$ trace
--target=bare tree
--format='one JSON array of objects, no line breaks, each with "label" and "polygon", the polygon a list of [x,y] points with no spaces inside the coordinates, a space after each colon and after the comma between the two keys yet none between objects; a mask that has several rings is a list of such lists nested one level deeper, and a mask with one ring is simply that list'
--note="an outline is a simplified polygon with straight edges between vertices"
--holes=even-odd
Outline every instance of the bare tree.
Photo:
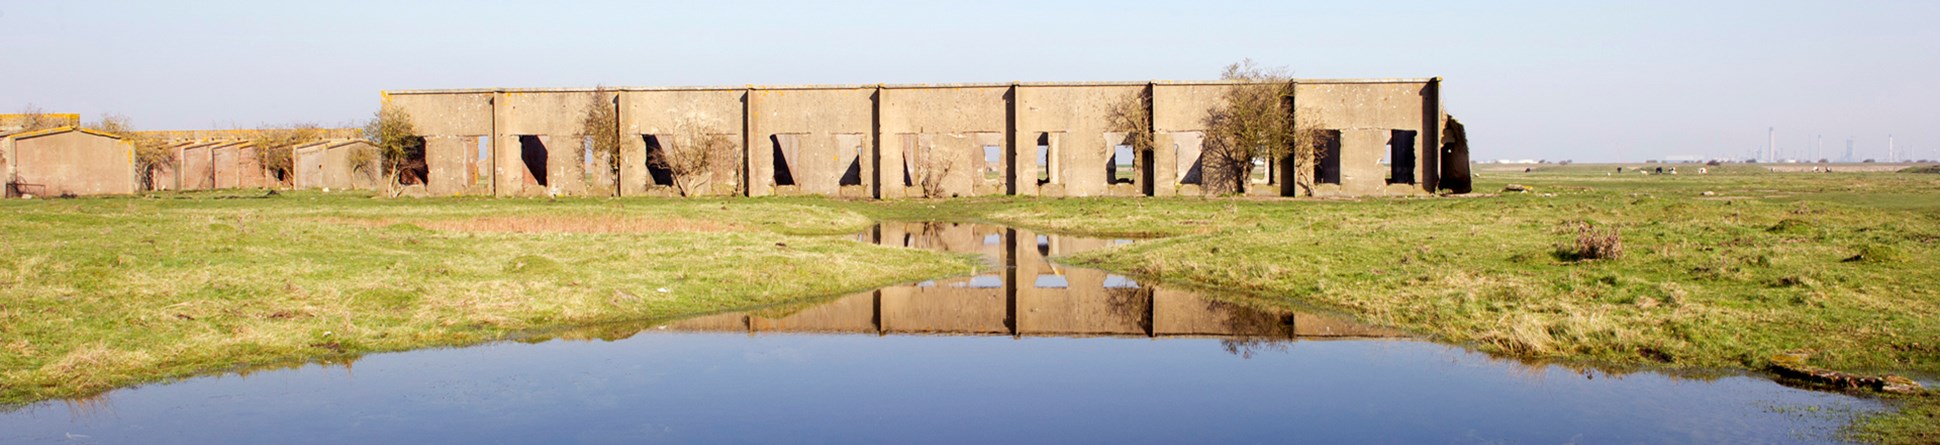
[{"label": "bare tree", "polygon": [[1314,167],[1328,155],[1329,151],[1324,149],[1338,143],[1336,134],[1319,127],[1318,110],[1313,110],[1312,119],[1298,120],[1295,124],[1291,154],[1294,159],[1293,171],[1295,183],[1301,196],[1314,196],[1315,178]]},{"label": "bare tree", "polygon": [[47,113],[39,107],[31,103],[24,106],[19,113],[21,117],[20,123],[21,127],[16,131],[23,132],[40,130],[62,126],[64,122],[54,116]]},{"label": "bare tree", "polygon": [[606,87],[600,86],[588,94],[587,103],[582,115],[582,135],[590,138],[592,148],[596,158],[604,162],[605,176],[608,180],[608,185],[616,196],[621,186],[620,173],[621,138],[618,118],[617,95]]},{"label": "bare tree", "polygon": [[1107,116],[1108,123],[1112,131],[1126,133],[1126,139],[1124,143],[1130,146],[1136,151],[1142,152],[1152,150],[1154,146],[1153,125],[1151,114],[1151,98],[1149,89],[1141,89],[1141,91],[1126,96],[1112,104]]},{"label": "bare tree", "polygon": [[713,122],[700,115],[688,115],[677,120],[670,138],[647,160],[656,167],[670,171],[675,188],[683,196],[696,196],[705,192],[706,187],[714,180],[713,173],[716,167],[732,163],[725,158],[735,155],[735,143]]},{"label": "bare tree", "polygon": [[136,131],[129,118],[117,113],[108,113],[101,116],[98,121],[84,125],[85,128],[119,136],[133,144],[139,185],[144,190],[154,190],[154,174],[161,170],[172,168],[176,158],[175,152],[170,150],[166,141]]},{"label": "bare tree", "polygon": [[294,167],[293,149],[297,146],[324,140],[324,130],[315,123],[298,123],[286,125],[266,125],[256,130],[250,140],[257,149],[256,156],[259,163],[272,178],[276,178],[281,183],[291,181]]},{"label": "bare tree", "polygon": [[[423,156],[424,147],[421,139],[417,137],[415,128],[408,113],[396,106],[386,103],[376,113],[371,121],[365,126],[364,135],[376,148],[376,153],[372,154],[379,162],[385,178],[386,189],[393,198],[402,192],[397,186],[405,170],[418,168],[414,160]],[[353,152],[353,161],[358,161],[358,155]],[[356,163],[361,164],[368,163],[367,159]]]},{"label": "bare tree", "polygon": [[1293,84],[1285,68],[1262,67],[1248,59],[1226,67],[1221,77],[1225,80],[1237,82],[1225,90],[1219,103],[1209,110],[1206,125],[1206,161],[1202,166],[1207,186],[1212,190],[1243,194],[1257,158],[1271,162],[1285,157],[1297,150],[1307,151],[1311,160],[1312,144],[1297,146],[1290,102]]},{"label": "bare tree", "polygon": [[933,146],[918,145],[910,154],[911,158],[905,160],[910,167],[914,182],[925,198],[941,198],[946,196],[945,180],[956,167],[956,162],[948,156],[937,154]]}]

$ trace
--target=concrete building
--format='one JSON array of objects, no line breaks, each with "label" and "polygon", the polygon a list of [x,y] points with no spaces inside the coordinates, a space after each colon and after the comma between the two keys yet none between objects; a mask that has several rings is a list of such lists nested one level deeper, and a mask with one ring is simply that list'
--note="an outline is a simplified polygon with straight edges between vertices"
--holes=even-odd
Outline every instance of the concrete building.
[{"label": "concrete building", "polygon": [[[295,184],[294,171],[285,178],[263,165],[254,142],[261,134],[262,130],[157,130],[135,132],[138,136],[163,141],[176,156],[171,165],[158,166],[151,179],[153,188],[157,190],[201,190],[286,187]],[[362,137],[362,130],[354,128],[327,128],[315,130],[326,141],[344,143]]]},{"label": "concrete building", "polygon": [[[315,142],[293,148],[293,187],[297,189],[372,190],[380,185],[379,163],[375,153],[376,147],[367,141],[359,140],[331,140]],[[370,154],[365,157],[361,167],[356,164],[355,159],[359,150]]]},{"label": "concrete building", "polygon": [[79,196],[135,193],[137,187],[133,144],[119,136],[70,126],[13,134],[0,138],[0,177],[5,179],[6,196]]},{"label": "concrete building", "polygon": [[[669,195],[668,175],[648,161],[690,126],[735,142],[699,194],[761,196],[806,194],[851,197],[1022,195],[1033,196],[1171,196],[1230,192],[1203,184],[1207,114],[1235,82],[1108,82],[900,85],[772,86],[584,89],[488,89],[387,91],[383,101],[408,113],[425,144],[426,192],[432,195]],[[1460,156],[1444,155],[1444,122],[1439,78],[1425,79],[1297,80],[1292,98],[1296,122],[1324,129],[1332,138],[1319,162],[1298,166],[1290,159],[1254,159],[1258,172],[1245,187],[1248,195],[1292,195],[1295,169],[1312,170],[1318,196],[1418,195],[1436,193],[1445,174],[1458,174],[1465,185],[1468,168],[1442,162],[1466,162],[1466,144],[1448,143]],[[617,107],[622,147],[616,185],[605,160],[591,153],[579,120],[590,101],[609,101]],[[1110,128],[1108,113],[1114,104],[1146,96],[1155,145],[1150,152],[1136,152],[1126,145],[1126,134]]]}]

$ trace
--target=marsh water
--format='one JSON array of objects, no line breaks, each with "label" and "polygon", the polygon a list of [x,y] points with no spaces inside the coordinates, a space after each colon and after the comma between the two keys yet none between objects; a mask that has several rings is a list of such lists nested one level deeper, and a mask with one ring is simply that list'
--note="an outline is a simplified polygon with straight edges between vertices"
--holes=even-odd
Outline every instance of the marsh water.
[{"label": "marsh water", "polygon": [[858,241],[983,255],[991,263],[989,273],[882,288],[868,292],[664,323],[602,326],[474,347],[372,355],[353,362],[207,377],[119,390],[89,399],[48,402],[0,414],[0,443],[993,443],[1286,443],[1837,443],[1837,428],[1853,415],[1881,409],[1873,400],[1789,388],[1752,375],[1684,376],[1646,372],[1621,375],[1499,359],[1325,314],[1297,311],[1053,263],[1046,258],[1131,242],[1039,234],[989,225],[896,223],[857,236]]}]

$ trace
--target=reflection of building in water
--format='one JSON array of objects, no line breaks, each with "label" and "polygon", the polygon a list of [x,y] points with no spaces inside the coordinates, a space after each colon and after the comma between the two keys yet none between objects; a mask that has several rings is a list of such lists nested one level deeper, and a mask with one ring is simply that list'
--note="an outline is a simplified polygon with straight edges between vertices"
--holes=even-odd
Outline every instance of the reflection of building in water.
[{"label": "reflection of building in water", "polygon": [[1107,247],[1124,242],[1040,234],[1029,231],[977,224],[923,223],[885,223],[858,239],[885,245],[981,255],[1004,269],[995,273],[902,285],[846,296],[832,302],[786,313],[727,313],[668,323],[668,329],[690,331],[967,334],[978,335],[1117,336],[1202,336],[1273,339],[1398,336],[1398,332],[1325,316],[1259,308],[1201,297],[1193,292],[1140,283],[1129,278],[1093,269],[1065,267],[1053,263],[1047,258]]}]

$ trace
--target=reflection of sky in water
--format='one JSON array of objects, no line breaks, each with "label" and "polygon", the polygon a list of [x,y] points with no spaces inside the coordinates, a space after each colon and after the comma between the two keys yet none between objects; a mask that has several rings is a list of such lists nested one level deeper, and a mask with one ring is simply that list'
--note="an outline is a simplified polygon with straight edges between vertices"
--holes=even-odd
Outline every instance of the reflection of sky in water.
[{"label": "reflection of sky in water", "polygon": [[[1458,348],[1411,340],[1314,340],[1394,335],[1376,328],[1315,315],[1257,309],[1094,270],[1055,266],[985,250],[1033,287],[1006,290],[1004,275],[987,274],[920,282],[788,309],[720,314],[669,323],[673,331],[624,329],[580,338],[619,338],[615,341],[551,341],[374,355],[348,365],[318,366],[132,388],[76,402],[51,402],[0,415],[0,443],[93,442],[97,443],[636,442],[1206,443],[1210,442],[1417,443],[1604,443],[1827,442],[1849,414],[1877,409],[1877,402],[1793,389],[1751,376],[1689,381],[1651,372],[1618,376],[1493,359]],[[863,234],[858,241],[968,246],[1003,246],[1002,228],[979,227],[954,239],[931,234]],[[1018,245],[1018,255],[1130,243],[1050,237],[1017,230],[1015,236],[1038,243]],[[953,317],[995,317],[996,331],[977,323],[952,323]],[[819,328],[862,335],[803,334]],[[922,327],[963,325],[968,332]]]},{"label": "reflection of sky in water", "polygon": [[11,443],[64,442],[71,433],[99,443],[338,443],[405,442],[477,443],[632,442],[1210,443],[1226,442],[1397,443],[1765,443],[1825,441],[1841,419],[1834,415],[1800,415],[1806,405],[1834,411],[1872,408],[1871,402],[1786,388],[1757,378],[1729,377],[1713,381],[1681,380],[1650,373],[1589,378],[1561,367],[1528,367],[1430,343],[1403,341],[1297,341],[1288,349],[1243,358],[1224,352],[1215,339],[1026,338],[937,336],[680,334],[647,332],[622,341],[558,341],[377,355],[358,361],[352,369],[314,366],[237,378],[207,378],[114,392],[93,415],[74,417],[58,402],[0,415],[0,440]]}]

